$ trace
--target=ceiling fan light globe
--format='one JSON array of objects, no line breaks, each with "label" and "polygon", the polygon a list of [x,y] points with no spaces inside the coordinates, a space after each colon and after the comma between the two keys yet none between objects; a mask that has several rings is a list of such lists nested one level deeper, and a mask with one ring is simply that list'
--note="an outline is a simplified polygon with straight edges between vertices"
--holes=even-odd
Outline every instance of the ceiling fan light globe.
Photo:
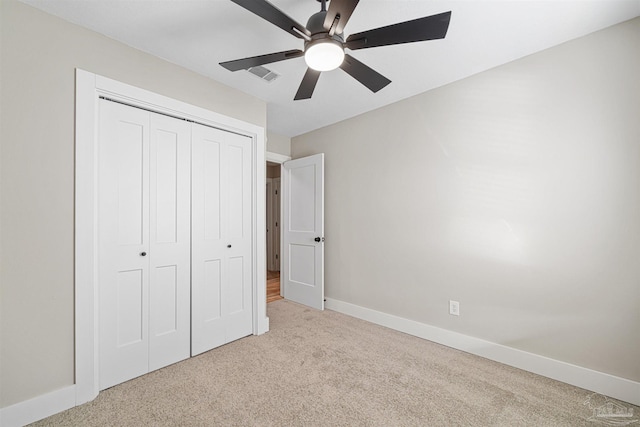
[{"label": "ceiling fan light globe", "polygon": [[309,67],[317,71],[329,71],[338,68],[342,63],[344,59],[344,49],[339,43],[329,40],[315,43],[308,46],[305,51],[305,61],[308,66]]}]

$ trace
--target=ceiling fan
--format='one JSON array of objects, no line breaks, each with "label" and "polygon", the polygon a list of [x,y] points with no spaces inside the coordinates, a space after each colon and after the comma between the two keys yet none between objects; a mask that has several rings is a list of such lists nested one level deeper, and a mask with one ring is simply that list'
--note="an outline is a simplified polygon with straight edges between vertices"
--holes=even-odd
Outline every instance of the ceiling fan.
[{"label": "ceiling fan", "polygon": [[352,34],[344,40],[343,31],[359,0],[331,0],[328,11],[326,7],[326,0],[318,0],[321,4],[321,10],[310,17],[305,28],[266,0],[232,0],[232,1],[298,38],[304,39],[304,50],[291,50],[224,62],[219,64],[230,71],[244,70],[257,66],[304,56],[308,67],[294,100],[309,99],[312,95],[321,72],[335,69],[339,67],[372,91],[376,92],[388,85],[392,81],[344,52],[345,48],[352,50],[445,38],[448,29],[451,11]]}]

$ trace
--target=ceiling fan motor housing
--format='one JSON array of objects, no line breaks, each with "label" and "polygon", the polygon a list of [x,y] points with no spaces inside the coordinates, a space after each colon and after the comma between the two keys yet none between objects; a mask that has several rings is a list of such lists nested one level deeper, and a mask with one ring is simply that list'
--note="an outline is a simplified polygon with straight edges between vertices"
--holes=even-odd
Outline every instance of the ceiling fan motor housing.
[{"label": "ceiling fan motor housing", "polygon": [[308,31],[312,34],[312,36],[318,33],[322,33],[322,32],[326,33],[328,32],[324,27],[324,23],[327,12],[328,11],[324,10],[316,13],[311,16],[308,21],[306,27]]},{"label": "ceiling fan motor housing", "polygon": [[325,19],[327,12],[325,11],[319,11],[311,16],[308,21],[306,27],[311,34],[311,40],[305,42],[305,50],[317,43],[333,42],[343,48],[344,39],[342,34],[338,35],[339,34],[330,35],[324,26]]}]

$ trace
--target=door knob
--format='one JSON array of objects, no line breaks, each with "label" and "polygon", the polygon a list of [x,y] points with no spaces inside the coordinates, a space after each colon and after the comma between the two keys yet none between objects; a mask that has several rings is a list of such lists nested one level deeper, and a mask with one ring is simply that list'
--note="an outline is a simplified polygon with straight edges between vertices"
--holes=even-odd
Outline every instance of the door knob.
[{"label": "door knob", "polygon": [[320,238],[322,237],[317,237],[313,240],[316,242],[322,242],[320,241],[324,242],[324,237]]},{"label": "door knob", "polygon": [[147,253],[146,252],[142,252],[141,251],[140,256],[144,256],[143,257],[147,255]]},{"label": "door knob", "polygon": [[228,243],[227,248],[231,248],[232,246],[233,245],[229,244]]}]

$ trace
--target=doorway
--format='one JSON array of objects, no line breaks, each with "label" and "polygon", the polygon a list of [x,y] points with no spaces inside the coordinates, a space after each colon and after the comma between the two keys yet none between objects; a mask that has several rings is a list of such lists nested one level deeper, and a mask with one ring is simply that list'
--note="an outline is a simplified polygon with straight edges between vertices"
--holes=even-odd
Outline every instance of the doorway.
[{"label": "doorway", "polygon": [[280,280],[280,188],[281,164],[267,161],[266,166],[266,234],[267,248],[266,252],[267,258],[267,303],[277,300],[282,298]]},{"label": "doorway", "polygon": [[283,298],[283,292],[281,286],[280,264],[281,258],[281,193],[280,189],[281,177],[281,164],[290,159],[288,156],[280,155],[276,153],[267,152],[265,169],[266,171],[266,265],[267,269],[266,274],[266,302],[269,303]]}]

